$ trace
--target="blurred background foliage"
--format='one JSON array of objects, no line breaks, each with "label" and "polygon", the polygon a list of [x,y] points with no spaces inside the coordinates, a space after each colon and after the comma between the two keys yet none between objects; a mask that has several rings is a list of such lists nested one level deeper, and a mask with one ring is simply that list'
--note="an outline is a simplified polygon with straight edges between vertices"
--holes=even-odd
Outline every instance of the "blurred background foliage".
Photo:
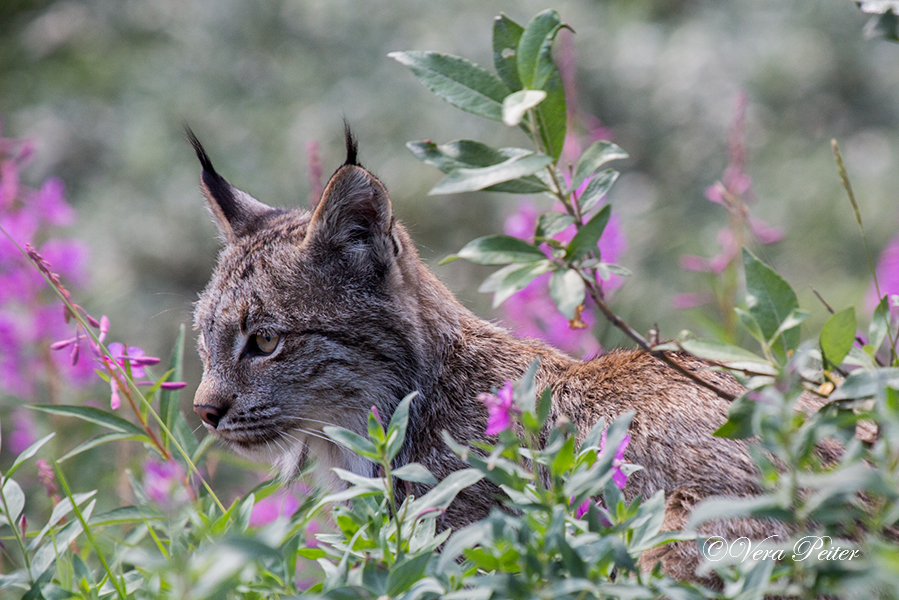
[{"label": "blurred background foliage", "polygon": [[[704,190],[719,179],[728,161],[728,133],[738,92],[747,92],[747,173],[752,177],[755,215],[786,230],[784,241],[755,249],[790,281],[818,326],[827,316],[811,289],[819,290],[835,309],[865,303],[871,282],[863,245],[837,175],[829,143],[833,136],[840,141],[874,252],[879,254],[899,226],[899,45],[863,36],[866,18],[849,0],[565,0],[547,1],[293,0],[3,0],[0,4],[0,111],[4,136],[32,138],[37,154],[24,179],[33,185],[50,176],[61,177],[80,220],[66,235],[84,240],[91,247],[91,285],[75,295],[92,314],[111,316],[114,337],[165,357],[211,270],[219,243],[198,189],[199,168],[182,134],[185,122],[200,136],[218,170],[237,186],[272,205],[306,205],[317,182],[310,179],[310,144],[318,144],[325,179],[343,160],[342,118],[349,120],[361,143],[361,161],[388,184],[398,217],[408,225],[425,259],[432,264],[473,238],[502,230],[503,219],[517,210],[519,198],[482,194],[427,197],[442,174],[416,161],[403,144],[428,138],[442,144],[461,134],[496,146],[527,144],[519,131],[457,111],[436,98],[386,53],[413,49],[449,52],[490,66],[490,18],[504,11],[520,23],[551,5],[577,33],[564,33],[575,57],[580,109],[597,117],[631,156],[609,198],[627,236],[627,250],[620,262],[635,273],[614,298],[614,308],[640,332],[658,323],[665,338],[685,329],[703,330],[695,312],[674,309],[674,296],[707,288],[706,275],[682,271],[678,261],[683,254],[711,256],[720,251],[715,234],[727,223],[727,211],[705,199]],[[474,291],[489,270],[460,261],[434,270],[477,313],[493,319],[489,297]],[[191,350],[182,401],[186,407],[199,380],[199,363]],[[625,343],[616,332],[599,325],[603,346]]]}]

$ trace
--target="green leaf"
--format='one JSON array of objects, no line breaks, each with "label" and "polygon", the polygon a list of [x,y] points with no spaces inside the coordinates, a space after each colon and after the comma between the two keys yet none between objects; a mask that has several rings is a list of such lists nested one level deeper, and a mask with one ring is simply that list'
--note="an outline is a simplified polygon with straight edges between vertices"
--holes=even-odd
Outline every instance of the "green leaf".
[{"label": "green leaf", "polygon": [[52,414],[76,417],[83,420],[97,424],[112,430],[137,436],[145,435],[145,431],[138,426],[105,410],[92,407],[68,405],[31,405],[33,409]]},{"label": "green leaf", "polygon": [[498,121],[502,120],[502,101],[511,91],[499,78],[483,68],[463,58],[434,52],[409,51],[407,52],[394,52],[387,55],[411,69],[421,82],[436,94],[456,107],[473,114]]},{"label": "green leaf", "polygon": [[552,472],[557,476],[568,471],[574,465],[575,453],[575,442],[574,438],[569,437],[564,443],[553,459],[552,466]]},{"label": "green leaf", "polygon": [[[745,349],[716,340],[706,339],[690,339],[681,341],[679,345],[686,351],[699,357],[731,365],[750,363],[753,369],[763,371],[767,374],[777,374],[770,366],[769,361],[758,355]],[[676,344],[664,344],[653,349],[675,351],[680,350]]]},{"label": "green leaf", "polygon": [[829,396],[829,400],[858,399],[881,396],[886,387],[899,388],[899,367],[888,367],[869,370],[862,370],[856,371],[847,376],[838,389]]},{"label": "green leaf", "polygon": [[380,456],[376,447],[371,441],[349,430],[333,426],[325,426],[323,431],[331,440],[345,447],[362,456],[378,460]]},{"label": "green leaf", "polygon": [[[775,342],[780,326],[794,310],[798,308],[798,301],[795,293],[786,281],[772,269],[744,248],[743,257],[747,288],[747,303],[750,313],[754,318],[766,340],[771,343]],[[781,346],[774,346],[777,353],[784,357],[787,351],[797,349],[800,339],[798,325],[783,332],[780,336],[783,342]]]},{"label": "green leaf", "polygon": [[523,32],[519,41],[517,52],[517,65],[520,82],[524,88],[546,91],[547,97],[536,110],[538,131],[547,154],[556,159],[560,156],[567,128],[567,114],[564,87],[559,73],[552,59],[552,44],[558,32],[566,26],[561,23],[558,13],[552,10],[546,10],[534,17]]},{"label": "green leaf", "polygon": [[550,294],[557,306],[559,310],[566,318],[570,320],[574,319],[576,308],[584,302],[586,293],[584,281],[576,270],[570,269],[565,269],[567,270],[554,272],[550,280],[549,288]]},{"label": "green leaf", "polygon": [[452,194],[482,190],[498,184],[515,180],[532,175],[553,163],[553,159],[549,156],[541,154],[529,154],[510,158],[500,163],[488,167],[474,168],[459,168],[452,171],[430,191],[428,195]]},{"label": "green leaf", "polygon": [[[435,167],[447,174],[459,168],[475,168],[492,166],[513,158],[532,154],[532,151],[520,148],[504,148],[496,149],[477,141],[461,139],[439,146],[430,141],[408,142],[406,145],[418,160]],[[488,187],[484,191],[530,194],[540,193],[548,190],[547,186],[535,176],[527,176],[519,179],[504,182]]]},{"label": "green leaf", "polygon": [[508,18],[505,14],[501,14],[494,21],[492,42],[494,66],[501,80],[513,91],[521,90],[522,86],[518,71],[517,59],[519,42],[524,31],[522,26]]},{"label": "green leaf", "polygon": [[92,517],[90,521],[90,525],[99,527],[117,524],[124,524],[151,521],[165,520],[167,518],[162,515],[146,515],[143,508],[135,506],[123,506],[107,511]]},{"label": "green leaf", "polygon": [[826,360],[838,367],[850,351],[855,341],[857,324],[854,307],[850,307],[831,316],[822,329],[819,340],[822,352]]},{"label": "green leaf", "polygon": [[745,439],[754,436],[754,423],[753,423],[757,402],[743,395],[730,404],[728,412],[728,420],[717,430],[712,435],[719,437],[733,439]]},{"label": "green leaf", "polygon": [[558,32],[563,26],[558,13],[548,8],[535,16],[529,23],[521,35],[518,46],[517,59],[518,75],[523,87],[531,89],[540,89],[554,67],[550,52],[552,42]]},{"label": "green leaf", "polygon": [[692,512],[688,527],[693,528],[707,522],[725,519],[754,516],[761,517],[766,516],[779,515],[784,512],[780,507],[780,499],[775,495],[771,494],[745,498],[711,498],[703,500]]},{"label": "green leaf", "polygon": [[573,177],[571,182],[570,189],[575,190],[590,176],[594,174],[600,167],[610,161],[615,160],[628,158],[630,156],[626,152],[614,143],[606,141],[597,141],[590,146],[583,152],[578,160]]},{"label": "green leaf", "polygon": [[528,286],[535,278],[549,272],[553,269],[553,264],[549,259],[521,265],[517,264],[508,265],[489,276],[479,288],[481,293],[494,292],[493,303],[493,308],[497,307],[514,294]]},{"label": "green leaf", "polygon": [[430,491],[425,495],[414,500],[410,505],[409,514],[416,516],[426,509],[437,507],[443,509],[447,507],[461,490],[475,484],[483,478],[483,474],[475,469],[466,469],[455,471],[446,477]]},{"label": "green leaf", "polygon": [[752,314],[735,306],[734,311],[738,316],[745,329],[749,332],[751,336],[763,345],[766,345],[766,340],[757,321]]},{"label": "green leaf", "polygon": [[7,478],[3,479],[2,493],[5,504],[8,510],[4,509],[4,504],[0,502],[0,511],[2,511],[2,519],[12,527],[18,526],[18,520],[24,508],[25,502],[25,495],[18,483],[14,480]]},{"label": "green leaf", "polygon": [[607,194],[616,181],[619,176],[618,172],[611,169],[607,169],[599,173],[596,173],[587,185],[578,200],[579,205],[582,212],[586,213],[593,209]]},{"label": "green leaf", "polygon": [[611,213],[611,205],[606,205],[587,223],[581,227],[568,246],[566,253],[566,260],[572,262],[584,257],[593,252],[598,252],[597,245],[600,238],[605,228],[609,221]]},{"label": "green leaf", "polygon": [[393,476],[405,481],[415,482],[430,485],[436,485],[437,480],[425,467],[418,463],[409,463],[401,467],[392,471]]},{"label": "green leaf", "polygon": [[387,490],[385,477],[376,477],[372,478],[363,476],[340,468],[333,468],[332,470],[340,479],[349,483],[353,487],[368,491],[372,491],[386,494]]},{"label": "green leaf", "polygon": [[385,433],[382,425],[374,415],[374,411],[369,411],[367,419],[367,428],[369,439],[379,447],[386,441],[386,433]]},{"label": "green leaf", "polygon": [[404,397],[395,410],[388,425],[387,436],[386,459],[391,462],[399,452],[403,444],[407,430],[409,418],[410,406],[413,399],[417,396],[418,392],[413,392]]},{"label": "green leaf", "polygon": [[869,343],[874,349],[875,353],[879,350],[888,334],[890,317],[889,308],[889,296],[885,295],[880,301],[875,309],[868,331]]},{"label": "green leaf", "polygon": [[899,41],[899,0],[857,0],[856,3],[862,12],[874,15],[866,25],[865,31],[866,36],[872,38],[881,38],[895,42]]},{"label": "green leaf", "polygon": [[[62,528],[52,539],[47,541],[34,555],[31,562],[31,573],[33,578],[37,579],[51,567],[57,558],[57,549],[67,547],[84,531],[80,520],[74,520]],[[96,504],[96,500],[92,500],[81,513],[85,521],[89,521],[91,515]]]},{"label": "green leaf", "polygon": [[503,123],[509,126],[518,126],[528,111],[534,108],[538,105],[547,97],[547,92],[540,90],[521,90],[511,94],[504,99],[503,104]]},{"label": "green leaf", "polygon": [[45,535],[49,532],[50,528],[56,525],[62,518],[66,516],[74,510],[74,506],[79,506],[91,498],[98,492],[94,490],[86,493],[74,494],[70,497],[65,497],[53,508],[49,520],[38,534],[30,543],[28,547],[28,551],[33,551],[39,546]]},{"label": "green leaf", "polygon": [[457,254],[447,258],[441,264],[460,258],[466,259],[477,264],[492,265],[497,265],[513,263],[527,263],[545,260],[546,256],[539,248],[521,239],[504,235],[492,235],[476,239],[464,246]]},{"label": "green leaf", "polygon": [[55,436],[55,432],[53,432],[33,443],[18,455],[10,468],[5,474],[6,478],[10,478],[18,469],[22,465],[24,461],[35,455],[39,449]]},{"label": "green leaf", "polygon": [[425,570],[432,555],[431,553],[425,553],[418,556],[406,559],[392,566],[388,575],[386,583],[387,592],[387,596],[391,597],[395,597],[411,588],[411,586],[424,577]]},{"label": "green leaf", "polygon": [[564,86],[559,71],[554,71],[540,89],[547,93],[546,99],[535,108],[536,119],[540,138],[547,154],[558,160],[561,154],[567,131],[567,110]]},{"label": "green leaf", "polygon": [[541,214],[538,219],[535,235],[538,238],[549,238],[563,231],[574,224],[574,218],[563,212],[553,211]]},{"label": "green leaf", "polygon": [[[159,415],[163,422],[170,431],[174,429],[176,414],[179,410],[180,390],[168,390],[162,389],[160,396],[160,404]],[[183,381],[183,366],[185,335],[186,329],[183,323],[179,326],[179,333],[173,348],[169,368],[171,374],[166,381]],[[165,448],[169,449],[169,441],[166,432],[162,431],[162,442]]]},{"label": "green leaf", "polygon": [[127,440],[140,441],[146,443],[152,443],[151,439],[146,435],[136,435],[129,433],[114,432],[100,435],[84,442],[61,457],[57,462],[61,463],[88,450],[110,442]]},{"label": "green leaf", "polygon": [[797,308],[792,310],[780,325],[774,335],[775,338],[785,332],[797,327],[810,316],[810,312]]}]

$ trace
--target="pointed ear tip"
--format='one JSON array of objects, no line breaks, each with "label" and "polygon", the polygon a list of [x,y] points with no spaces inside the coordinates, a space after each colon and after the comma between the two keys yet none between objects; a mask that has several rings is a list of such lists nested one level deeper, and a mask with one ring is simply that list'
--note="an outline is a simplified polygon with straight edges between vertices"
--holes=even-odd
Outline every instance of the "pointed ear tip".
[{"label": "pointed ear tip", "polygon": [[184,133],[187,140],[192,146],[201,165],[204,171],[217,175],[217,174],[212,164],[201,143],[190,127],[186,123],[184,126]]},{"label": "pointed ear tip", "polygon": [[347,152],[344,165],[351,165],[360,166],[358,160],[358,142],[352,131],[348,122],[344,119],[346,153]]}]

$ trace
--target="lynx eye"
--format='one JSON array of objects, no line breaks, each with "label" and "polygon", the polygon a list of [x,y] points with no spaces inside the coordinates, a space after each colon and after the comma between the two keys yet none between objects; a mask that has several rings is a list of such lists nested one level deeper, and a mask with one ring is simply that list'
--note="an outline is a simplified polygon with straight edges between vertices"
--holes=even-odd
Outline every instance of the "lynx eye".
[{"label": "lynx eye", "polygon": [[280,335],[276,334],[263,333],[252,336],[250,344],[255,345],[255,349],[258,354],[267,355],[273,353],[279,344],[280,339]]}]

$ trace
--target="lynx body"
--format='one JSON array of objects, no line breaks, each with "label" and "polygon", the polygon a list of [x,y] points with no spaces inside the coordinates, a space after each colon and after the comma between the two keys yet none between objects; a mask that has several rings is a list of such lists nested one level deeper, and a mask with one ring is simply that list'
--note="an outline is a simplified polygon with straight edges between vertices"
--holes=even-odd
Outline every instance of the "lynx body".
[{"label": "lynx body", "polygon": [[[537,356],[541,358],[537,387],[553,389],[553,415],[571,418],[582,438],[600,417],[609,422],[626,411],[636,410],[625,460],[645,467],[629,477],[624,494],[629,498],[666,491],[666,529],[683,529],[694,504],[711,495],[740,496],[758,494],[757,473],[745,443],[711,436],[725,420],[729,404],[642,351],[614,351],[588,362],[578,361],[539,341],[518,338],[466,310],[420,260],[407,232],[394,218],[386,190],[381,182],[358,164],[355,140],[347,133],[347,161],[333,174],[314,212],[270,208],[233,187],[217,174],[196,138],[189,134],[203,168],[202,188],[225,244],[213,275],[196,306],[195,321],[205,371],[193,404],[209,429],[234,450],[275,465],[286,479],[298,473],[307,458],[314,455],[321,480],[336,483],[329,470],[335,466],[373,477],[373,465],[330,443],[320,431],[325,425],[338,425],[365,435],[367,415],[375,405],[386,419],[407,393],[420,392],[412,406],[408,434],[398,462],[419,461],[439,479],[466,465],[443,444],[440,431],[447,430],[457,441],[485,440],[486,409],[476,397],[520,376]],[[462,492],[445,515],[442,525],[457,528],[485,516],[496,502],[497,490],[483,482]],[[644,566],[651,567],[658,559],[672,576],[693,579],[700,557],[695,542],[680,542],[643,556]],[[732,540],[742,536],[763,538],[777,532],[769,522],[718,522],[708,531]],[[718,386],[739,395],[741,387],[726,374],[703,372]],[[685,360],[685,366],[696,371],[703,365]]]}]

